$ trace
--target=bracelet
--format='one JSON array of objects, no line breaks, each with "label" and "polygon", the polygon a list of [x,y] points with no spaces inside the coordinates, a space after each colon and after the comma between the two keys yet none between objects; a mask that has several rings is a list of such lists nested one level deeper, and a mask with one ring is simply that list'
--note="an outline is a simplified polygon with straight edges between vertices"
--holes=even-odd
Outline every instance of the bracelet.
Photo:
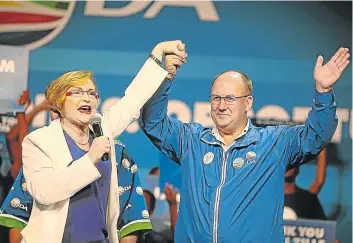
[{"label": "bracelet", "polygon": [[177,205],[178,204],[177,201],[168,201],[167,199],[167,201],[170,206]]},{"label": "bracelet", "polygon": [[162,66],[162,64],[161,60],[160,60],[151,53],[150,53],[148,57],[155,61],[159,66]]}]

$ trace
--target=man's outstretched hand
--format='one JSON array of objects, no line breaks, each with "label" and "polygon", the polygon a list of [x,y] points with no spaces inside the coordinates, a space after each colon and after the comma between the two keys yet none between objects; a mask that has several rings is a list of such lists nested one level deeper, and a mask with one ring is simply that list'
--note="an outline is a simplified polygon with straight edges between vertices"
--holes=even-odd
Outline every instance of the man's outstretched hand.
[{"label": "man's outstretched hand", "polygon": [[331,90],[333,85],[337,82],[340,77],[342,73],[348,65],[350,61],[349,60],[350,54],[348,53],[350,49],[341,47],[324,66],[323,64],[324,60],[321,54],[317,59],[314,71],[314,79],[316,83],[316,90],[321,93]]}]

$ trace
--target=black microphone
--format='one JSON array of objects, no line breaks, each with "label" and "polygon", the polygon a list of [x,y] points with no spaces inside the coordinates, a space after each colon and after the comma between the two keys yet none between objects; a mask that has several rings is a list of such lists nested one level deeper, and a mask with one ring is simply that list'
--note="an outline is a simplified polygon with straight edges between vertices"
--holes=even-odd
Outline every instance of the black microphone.
[{"label": "black microphone", "polygon": [[[90,123],[92,127],[96,137],[98,137],[103,136],[103,132],[101,126],[101,118],[97,116],[95,116],[90,119]],[[108,153],[104,153],[101,159],[102,161],[106,161],[110,158],[109,157]]]}]

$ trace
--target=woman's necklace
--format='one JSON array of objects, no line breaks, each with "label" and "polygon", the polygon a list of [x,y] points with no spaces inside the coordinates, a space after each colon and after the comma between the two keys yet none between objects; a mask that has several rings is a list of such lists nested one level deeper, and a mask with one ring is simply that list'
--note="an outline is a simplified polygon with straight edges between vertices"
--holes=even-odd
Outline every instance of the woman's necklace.
[{"label": "woman's necklace", "polygon": [[74,137],[69,134],[72,140],[76,143],[82,145],[87,145],[89,142],[89,137],[88,135],[87,141],[83,143],[78,141],[73,138]]},{"label": "woman's necklace", "polygon": [[[83,145],[83,146],[88,144],[89,142],[89,131],[87,134],[87,141],[85,142],[77,141],[67,130],[66,128],[65,130],[64,122],[62,120],[61,122],[62,126],[64,129],[67,134],[68,132],[68,134],[74,142],[78,144]],[[65,122],[66,125],[67,124],[68,124],[76,128],[77,129],[78,127],[73,124],[72,124],[69,122]]]}]

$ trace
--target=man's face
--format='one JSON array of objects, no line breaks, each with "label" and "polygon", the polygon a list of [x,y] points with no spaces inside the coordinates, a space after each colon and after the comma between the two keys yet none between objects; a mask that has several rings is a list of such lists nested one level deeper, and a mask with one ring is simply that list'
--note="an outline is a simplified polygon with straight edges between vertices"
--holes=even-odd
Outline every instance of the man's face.
[{"label": "man's face", "polygon": [[211,116],[218,130],[222,131],[224,133],[228,134],[233,133],[243,128],[238,126],[243,126],[247,121],[247,117],[246,113],[251,109],[253,101],[251,94],[249,89],[244,82],[240,74],[235,72],[228,72],[221,75],[214,83],[212,87],[211,94]]}]

